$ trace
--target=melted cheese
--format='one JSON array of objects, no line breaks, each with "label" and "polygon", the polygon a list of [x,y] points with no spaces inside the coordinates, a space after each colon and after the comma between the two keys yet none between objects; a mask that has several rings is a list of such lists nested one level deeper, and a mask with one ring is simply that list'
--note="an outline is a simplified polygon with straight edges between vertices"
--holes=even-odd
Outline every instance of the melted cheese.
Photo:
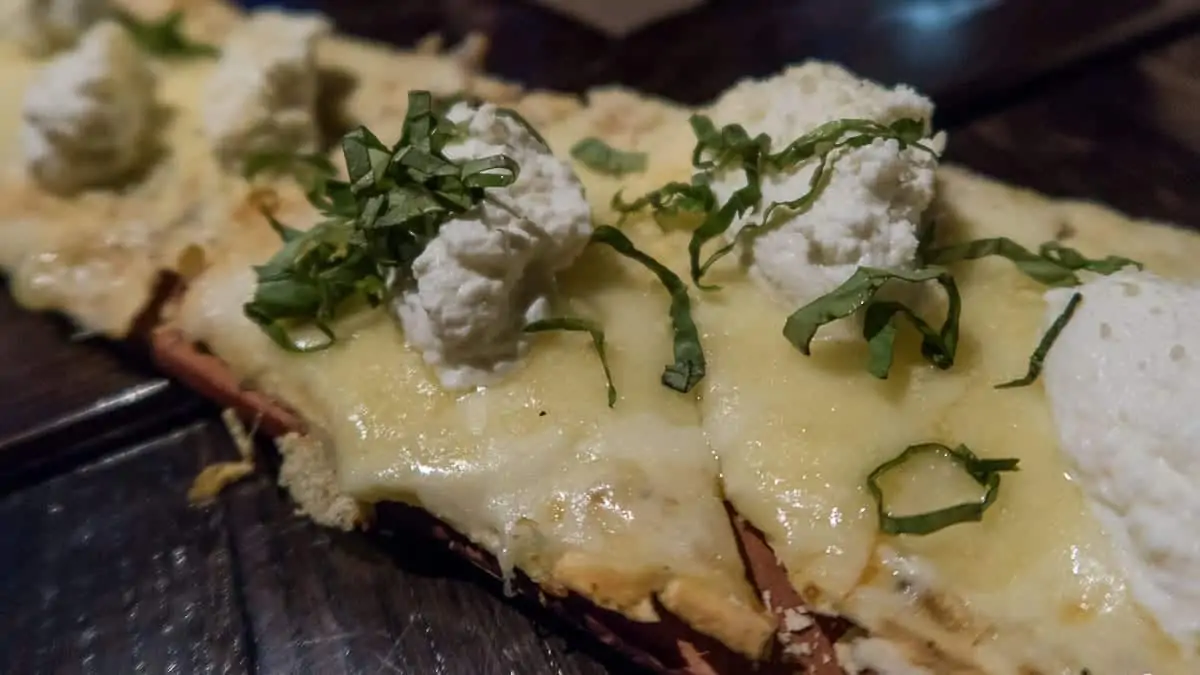
[{"label": "melted cheese", "polygon": [[[956,271],[963,295],[962,336],[957,364],[947,373],[915,360],[916,343],[901,344],[890,380],[876,381],[865,372],[866,351],[861,343],[836,332],[804,358],[779,335],[789,309],[771,304],[749,283],[730,270],[723,290],[703,305],[700,323],[713,328],[708,344],[712,366],[704,398],[704,424],[721,459],[726,491],[736,508],[765,532],[797,586],[883,635],[921,644],[932,638],[940,651],[922,663],[944,673],[957,660],[989,673],[1069,673],[1194,672],[1195,661],[1184,658],[1134,602],[1110,544],[1068,476],[1042,385],[998,391],[992,385],[1020,376],[1041,332],[1044,304],[1040,288],[1001,259],[962,264]],[[959,525],[925,537],[878,536],[874,502],[865,488],[865,475],[909,444],[927,441],[967,444],[983,457],[1019,457],[1021,472],[1004,477],[1000,499],[980,524]],[[958,197],[958,185],[968,192],[976,185],[951,171],[942,186],[940,234],[952,241],[1007,234],[1031,246],[1053,237],[1062,217],[1046,202],[1012,203],[994,214]],[[892,511],[908,514],[975,498],[980,492],[947,462],[916,462],[885,484]]]},{"label": "melted cheese", "polygon": [[[0,43],[0,213],[0,269],[7,274],[14,297],[27,308],[64,311],[85,328],[115,337],[124,336],[149,302],[160,271],[171,270],[189,275],[205,258],[220,257],[240,243],[243,211],[254,212],[253,191],[240,176],[219,169],[202,125],[203,102],[216,62],[208,59],[156,62],[162,129],[147,170],[119,190],[95,189],[67,199],[50,195],[25,174],[18,142],[22,98],[44,64],[23,53],[15,43]],[[462,62],[440,56],[400,53],[389,48],[332,37],[321,42],[317,58],[322,67],[317,117],[330,133],[339,133],[361,122],[388,139],[399,133],[408,89],[422,88],[445,94],[471,88],[474,81]],[[237,12],[220,2],[209,2],[186,15],[189,32],[206,42],[218,42],[239,20]],[[135,1],[135,9],[157,17],[162,8]]]},{"label": "melted cheese", "polygon": [[34,309],[65,309],[86,328],[121,337],[146,304],[160,269],[176,269],[178,257],[190,241],[204,240],[202,231],[216,226],[218,214],[226,213],[228,186],[218,178],[212,162],[205,155],[197,114],[203,82],[211,66],[201,60],[173,66],[160,78],[159,96],[167,122],[150,168],[125,190],[98,189],[67,198],[47,194],[26,171],[15,148],[21,92],[39,75],[38,64],[15,54],[0,55],[0,86],[13,105],[0,105],[0,147],[6,160],[0,167],[0,248],[5,251],[0,263],[8,272],[17,300]]},{"label": "melted cheese", "polygon": [[665,313],[668,298],[651,275],[605,250],[592,249],[565,280],[563,312],[595,318],[604,326],[611,369],[620,395],[614,408],[606,407],[603,371],[586,335],[552,334],[540,337],[519,369],[497,385],[464,394],[445,391],[417,353],[406,348],[399,328],[383,312],[354,316],[336,328],[343,341],[328,351],[300,356],[281,353],[241,313],[241,304],[253,291],[253,279],[246,268],[207,275],[192,292],[182,317],[184,330],[204,340],[240,372],[295,407],[335,449],[339,485],[346,494],[363,501],[404,501],[425,507],[498,556],[505,566],[517,566],[546,583],[570,587],[637,618],[653,618],[648,594],[665,593],[677,579],[696,583],[745,614],[740,623],[760,621],[757,602],[748,586],[719,492],[717,463],[704,438],[694,399],[662,388],[658,377],[671,352]]}]

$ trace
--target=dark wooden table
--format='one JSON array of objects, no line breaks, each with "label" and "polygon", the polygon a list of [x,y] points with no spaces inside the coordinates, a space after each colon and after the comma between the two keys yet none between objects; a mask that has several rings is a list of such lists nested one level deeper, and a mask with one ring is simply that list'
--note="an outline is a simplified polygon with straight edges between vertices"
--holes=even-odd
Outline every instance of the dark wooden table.
[{"label": "dark wooden table", "polygon": [[[496,586],[447,556],[417,552],[384,534],[371,537],[323,531],[298,517],[265,475],[233,487],[209,510],[189,508],[183,494],[200,465],[234,453],[210,406],[154,373],[134,350],[95,340],[77,340],[65,321],[20,311],[0,292],[0,673],[438,673],[616,673],[630,670],[588,640],[527,607],[508,602]],[[325,4],[344,30],[404,44],[434,29],[453,37],[479,29],[493,37],[489,69],[532,85],[574,90],[614,80],[687,102],[704,102],[743,75],[763,75],[807,56],[834,59],[881,81],[908,81],[936,97],[940,122],[951,130],[950,159],[1047,193],[1103,200],[1133,214],[1200,226],[1200,0],[1111,0],[1083,5],[1073,0],[852,0],[836,4],[817,0],[722,1],[616,41],[526,3],[485,0],[360,0]]]}]

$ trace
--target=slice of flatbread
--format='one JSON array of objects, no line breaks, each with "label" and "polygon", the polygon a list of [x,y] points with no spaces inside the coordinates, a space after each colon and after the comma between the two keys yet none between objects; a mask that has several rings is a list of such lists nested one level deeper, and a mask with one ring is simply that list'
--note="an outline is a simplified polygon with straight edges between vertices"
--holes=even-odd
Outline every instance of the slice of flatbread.
[{"label": "slice of flatbread", "polygon": [[[1103,566],[1107,544],[1063,476],[1038,388],[1002,400],[990,398],[991,383],[1023,366],[1041,309],[1040,290],[997,259],[960,271],[965,298],[963,364],[935,382],[903,357],[887,383],[863,384],[859,353],[850,348],[823,363],[802,360],[777,336],[781,310],[749,282],[730,277],[727,290],[697,300],[710,354],[710,374],[698,395],[678,396],[652,378],[671,349],[663,289],[642,268],[607,251],[590,249],[560,281],[570,310],[602,320],[621,402],[606,408],[593,354],[573,336],[546,336],[511,377],[483,391],[447,394],[384,311],[361,312],[337,323],[341,343],[316,355],[280,351],[242,312],[255,287],[254,271],[281,246],[262,211],[303,230],[318,218],[299,185],[283,179],[245,179],[218,164],[203,132],[201,99],[214,65],[206,60],[159,63],[163,153],[139,179],[119,189],[94,189],[72,197],[50,196],[28,177],[18,150],[21,94],[45,63],[13,49],[0,53],[0,75],[11,103],[1,106],[0,259],[16,298],[30,308],[61,311],[95,332],[125,338],[154,303],[163,274],[177,281],[156,325],[143,335],[160,367],[272,435],[283,459],[280,479],[305,515],[333,528],[368,527],[381,519],[450,549],[567,616],[643,665],[678,674],[890,672],[933,673],[1059,672],[1091,653],[1120,667],[1137,662],[1167,673],[1189,672],[1190,656],[1179,654],[1127,596],[1114,596],[1105,612],[1066,619],[1045,587],[1071,587],[1050,551],[1085,543]],[[618,180],[575,163],[598,223],[617,221],[610,201],[622,189],[630,196],[691,176],[689,110],[613,86],[579,97],[524,90],[479,72],[486,41],[475,36],[448,50],[432,37],[408,53],[332,35],[319,43],[321,123],[327,140],[360,123],[390,143],[399,133],[410,89],[476,96],[514,108],[538,128],[559,157],[589,136],[648,156],[647,170]],[[1032,478],[1010,490],[1023,498],[983,525],[928,540],[886,540],[874,529],[859,479],[888,447],[867,447],[874,439],[953,431],[1013,451]],[[1007,235],[1029,246],[1056,239],[1097,257],[1118,251],[1168,276],[1191,277],[1200,237],[1166,226],[1135,222],[1097,205],[1053,200],[944,166],[932,215],[941,242]],[[686,234],[639,215],[622,224],[639,246],[686,278]],[[181,2],[190,36],[216,44],[246,17],[218,0]],[[207,489],[243,475],[254,465],[249,459],[207,474]],[[910,555],[934,561],[943,575],[931,581],[899,564]],[[166,0],[145,0],[129,5],[148,17],[162,14]],[[953,563],[956,550],[990,562],[978,571]],[[796,527],[811,512],[826,513],[830,527]],[[810,604],[855,620],[857,629],[812,612]],[[1003,335],[1004,348],[980,352],[983,334]],[[1001,421],[1025,419],[1021,435],[1005,435]]]}]

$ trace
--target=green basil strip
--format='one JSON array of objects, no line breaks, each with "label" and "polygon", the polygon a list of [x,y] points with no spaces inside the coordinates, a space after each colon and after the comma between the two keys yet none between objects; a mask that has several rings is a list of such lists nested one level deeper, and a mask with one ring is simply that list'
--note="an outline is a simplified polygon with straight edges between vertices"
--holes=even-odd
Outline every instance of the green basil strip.
[{"label": "green basil strip", "polygon": [[[931,267],[909,272],[865,267],[860,267],[849,279],[834,290],[802,307],[788,317],[783,330],[784,337],[806,355],[811,355],[811,343],[820,326],[851,315],[867,306],[863,331],[869,347],[869,371],[877,377],[886,378],[892,362],[896,329],[892,320],[899,315],[909,320],[922,335],[922,356],[938,368],[947,369],[953,365],[957,347],[962,298],[953,278],[945,268]],[[946,291],[948,302],[946,317],[940,329],[934,329],[907,306],[893,301],[872,302],[875,295],[887,283],[894,280],[909,283],[937,282]]]},{"label": "green basil strip", "polygon": [[620,254],[642,264],[656,275],[669,294],[671,301],[669,313],[672,321],[674,362],[666,366],[661,378],[662,385],[679,392],[687,394],[706,374],[706,362],[698,330],[691,314],[691,306],[686,284],[671,270],[635,247],[622,231],[610,226],[601,225],[594,230],[591,241],[608,245]]},{"label": "green basil strip", "polygon": [[729,229],[735,219],[756,208],[761,199],[761,193],[755,180],[731,195],[729,200],[717,210],[711,211],[699,227],[694,230],[688,246],[691,276],[694,284],[704,290],[718,290],[719,286],[701,283],[701,279],[711,266],[736,246],[737,241],[730,242],[701,262],[700,257],[703,247],[708,241],[721,236]]},{"label": "green basil strip", "polygon": [[[795,199],[779,202],[772,202],[767,208],[758,222],[747,222],[739,230],[732,241],[712,253],[698,268],[701,276],[717,261],[734,250],[739,243],[770,227],[772,216],[777,209],[786,209],[796,213],[807,211],[820,196],[828,182],[832,163],[830,159],[834,151],[847,146],[858,147],[874,139],[866,136],[858,136],[839,142],[830,147],[829,151],[821,155],[810,179],[807,191]],[[748,197],[761,200],[761,195],[751,193]],[[700,286],[698,277],[695,282]],[[740,197],[735,193],[734,198]]]},{"label": "green basil strip", "polygon": [[388,148],[369,130],[361,126],[344,135],[341,143],[348,173],[351,190],[356,193],[376,185],[388,171],[392,155]]},{"label": "green basil strip", "polygon": [[140,48],[149,53],[164,58],[217,57],[221,52],[214,46],[194,41],[187,37],[182,30],[183,12],[179,10],[171,11],[158,20],[143,20],[126,11],[116,10],[113,15],[116,21],[124,27]]},{"label": "green basil strip", "polygon": [[631,173],[643,172],[647,165],[647,155],[643,152],[623,151],[612,147],[602,140],[594,137],[589,137],[578,142],[571,148],[570,153],[572,157],[593,171],[599,173],[618,177]]},{"label": "green basil strip", "polygon": [[1142,263],[1128,258],[1110,255],[1102,259],[1090,259],[1080,253],[1076,250],[1054,241],[1050,241],[1042,244],[1039,248],[1039,252],[1043,257],[1071,270],[1079,270],[1088,271],[1104,275],[1108,275],[1119,271],[1127,266],[1143,269]]},{"label": "green basil strip", "polygon": [[658,189],[646,194],[632,202],[623,202],[620,190],[612,197],[611,204],[613,210],[622,214],[622,219],[628,214],[649,206],[654,210],[655,216],[673,216],[682,212],[691,213],[707,213],[713,210],[716,204],[716,196],[709,185],[707,174],[695,174],[691,183],[671,182]]},{"label": "green basil strip", "polygon": [[495,116],[509,119],[519,125],[547,149],[551,148],[546,140],[540,133],[528,120],[515,110],[504,107],[497,107],[495,111]]},{"label": "green basil strip", "polygon": [[[746,176],[747,185],[733,194],[727,203],[714,211],[694,233],[689,245],[692,279],[698,287],[711,290],[718,287],[701,284],[701,278],[716,261],[733,251],[740,241],[771,226],[771,217],[778,208],[801,212],[810,208],[823,192],[838,152],[845,148],[862,148],[879,139],[894,139],[904,148],[915,147],[936,155],[933,150],[919,142],[925,131],[924,121],[913,119],[901,119],[889,125],[863,119],[845,119],[828,122],[805,134],[777,153],[770,153],[771,139],[763,134],[751,138],[741,125],[728,125],[718,130],[709,118],[695,114],[690,120],[697,140],[692,159],[694,166],[706,172],[739,163]],[[715,251],[701,262],[700,253],[707,242],[723,235],[736,219],[748,212],[761,210],[761,178],[763,174],[794,171],[799,164],[814,158],[818,160],[806,192],[793,199],[770,203],[759,222],[744,224],[733,241]]]},{"label": "green basil strip", "polygon": [[[985,512],[997,500],[1002,472],[1018,471],[1019,459],[979,459],[965,444],[953,449],[940,443],[923,443],[910,446],[897,456],[874,469],[867,478],[867,487],[876,503],[880,529],[883,533],[893,535],[909,534],[914,535],[928,535],[955,524],[981,521]],[[930,453],[940,454],[955,462],[977,483],[986,490],[981,501],[962,503],[924,513],[905,516],[894,516],[887,509],[878,481],[885,474],[918,455]]]},{"label": "green basil strip", "polygon": [[[339,313],[364,305],[374,307],[384,303],[389,292],[387,280],[394,274],[411,276],[411,265],[447,221],[488,199],[487,189],[509,185],[517,179],[519,167],[513,159],[500,155],[459,162],[448,159],[442,151],[453,129],[427,91],[411,91],[400,141],[391,149],[367,129],[360,127],[345,135],[341,143],[349,180],[335,180],[325,163],[312,159],[318,175],[307,197],[327,220],[306,232],[296,231],[268,218],[284,245],[268,262],[255,268],[258,283],[254,297],[244,305],[244,313],[284,349],[310,351],[330,346],[337,340],[330,326]],[[288,334],[287,326],[312,322],[329,340],[302,347]],[[249,168],[255,171],[268,169],[277,158],[259,158]]]},{"label": "green basil strip", "polygon": [[501,155],[496,155],[473,160],[468,160],[462,164],[462,180],[464,185],[469,188],[482,188],[503,187],[511,185],[516,181],[519,175],[519,165],[509,157]]},{"label": "green basil strip", "polygon": [[1083,296],[1076,292],[1071,297],[1063,310],[1044,334],[1030,357],[1026,374],[1020,378],[994,386],[998,389],[1003,389],[1027,386],[1033,383],[1041,373],[1045,359],[1053,345],[1074,314],[1078,306],[1082,302]]},{"label": "green basil strip", "polygon": [[596,323],[587,319],[575,317],[557,317],[532,322],[524,327],[524,332],[531,333],[555,331],[586,332],[590,334],[594,348],[601,362],[607,384],[607,399],[609,408],[614,407],[617,398],[617,394],[606,357],[605,344],[605,339],[603,331]]},{"label": "green basil strip", "polygon": [[973,260],[989,256],[999,256],[1012,261],[1020,271],[1036,281],[1052,287],[1066,287],[1080,285],[1080,280],[1074,272],[1082,270],[1103,274],[1110,274],[1130,265],[1141,269],[1141,264],[1128,258],[1109,256],[1103,259],[1090,259],[1073,249],[1054,242],[1043,243],[1036,254],[1007,237],[996,237],[977,240],[928,250],[924,259],[929,263],[943,265],[965,260]]}]

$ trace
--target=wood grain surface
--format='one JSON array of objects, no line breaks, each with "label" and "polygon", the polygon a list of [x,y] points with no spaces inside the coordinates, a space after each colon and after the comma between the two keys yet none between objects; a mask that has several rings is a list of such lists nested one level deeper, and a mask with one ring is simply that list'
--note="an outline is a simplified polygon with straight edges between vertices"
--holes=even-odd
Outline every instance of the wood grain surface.
[{"label": "wood grain surface", "polygon": [[154,373],[147,360],[132,347],[81,335],[66,319],[22,310],[8,294],[6,285],[0,283],[0,492],[45,473],[67,470],[92,457],[120,448],[122,443],[136,441],[146,428],[161,430],[194,417],[209,408],[188,392]]},{"label": "wood grain surface", "polygon": [[125,450],[80,470],[18,491],[0,500],[0,567],[0,671],[7,673],[249,673],[251,665],[229,531],[223,511],[191,509],[183,498],[192,478],[216,445],[211,425],[197,424]]},{"label": "wood grain surface", "polygon": [[983,117],[951,133],[947,157],[993,175],[1055,195],[1102,201],[1130,214],[1200,228],[1200,86],[1200,39],[1194,37],[1177,40],[1136,58],[1109,63],[1068,80],[1054,82],[1036,97]]},{"label": "wood grain surface", "polygon": [[[0,673],[242,673],[595,675],[630,671],[588,640],[528,607],[514,607],[496,586],[448,555],[427,551],[397,536],[329,533],[300,518],[265,474],[233,487],[208,509],[194,509],[183,501],[189,481],[202,464],[234,453],[210,406],[153,374],[134,352],[100,341],[71,341],[69,324],[19,310],[0,292]],[[703,101],[741,76],[768,73],[805,56],[835,58],[878,78],[913,82],[932,90],[952,127],[948,158],[987,173],[1053,194],[1104,201],[1136,215],[1200,226],[1200,28],[1194,25],[1198,2],[1115,0],[1075,12],[1059,0],[969,3],[929,0],[925,5],[960,6],[952,27],[927,40],[894,18],[914,2],[855,0],[847,3],[791,2],[715,2],[697,14],[665,22],[624,40],[612,41],[526,3],[474,0],[423,3],[363,0],[326,6],[348,30],[405,43],[435,29],[453,36],[482,27],[494,38],[489,67],[528,83],[576,90],[617,80],[687,101]]]}]

